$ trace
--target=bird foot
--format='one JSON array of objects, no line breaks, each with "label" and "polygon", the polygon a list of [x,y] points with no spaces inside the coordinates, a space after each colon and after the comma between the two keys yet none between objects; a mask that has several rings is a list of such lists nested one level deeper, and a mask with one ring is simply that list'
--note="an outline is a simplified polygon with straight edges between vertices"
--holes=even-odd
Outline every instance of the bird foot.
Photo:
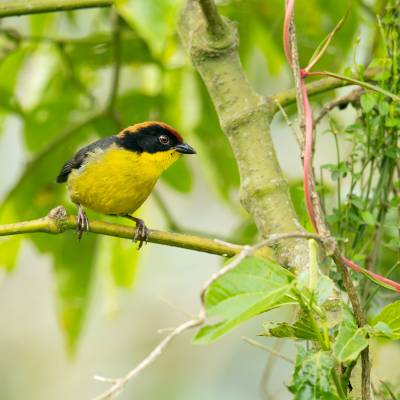
[{"label": "bird foot", "polygon": [[132,216],[130,215],[123,215],[123,217],[127,218],[135,222],[136,224],[134,236],[133,240],[134,242],[138,241],[139,242],[138,247],[139,250],[143,245],[143,243],[147,243],[147,242],[149,235],[149,231],[143,220]]},{"label": "bird foot", "polygon": [[82,237],[83,231],[89,231],[90,227],[89,226],[89,221],[82,207],[78,206],[77,222],[76,231],[77,237],[79,241],[80,241]]},{"label": "bird foot", "polygon": [[147,243],[149,233],[148,229],[143,220],[136,218],[135,220],[136,224],[134,237],[134,241],[138,241],[139,242],[138,247],[139,250],[143,245],[143,243]]}]

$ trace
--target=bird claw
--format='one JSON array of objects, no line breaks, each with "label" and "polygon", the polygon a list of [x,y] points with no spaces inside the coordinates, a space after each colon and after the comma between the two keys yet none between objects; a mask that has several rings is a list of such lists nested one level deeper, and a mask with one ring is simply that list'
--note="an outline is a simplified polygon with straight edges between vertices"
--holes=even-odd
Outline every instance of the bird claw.
[{"label": "bird claw", "polygon": [[80,241],[82,237],[83,231],[89,231],[90,227],[89,225],[89,221],[82,207],[80,205],[78,208],[77,221],[76,232],[78,240],[79,241]]},{"label": "bird claw", "polygon": [[146,226],[143,220],[139,219],[136,219],[136,224],[134,237],[134,241],[138,241],[139,242],[138,247],[139,250],[143,245],[143,243],[147,243],[148,238],[149,234],[148,228]]}]

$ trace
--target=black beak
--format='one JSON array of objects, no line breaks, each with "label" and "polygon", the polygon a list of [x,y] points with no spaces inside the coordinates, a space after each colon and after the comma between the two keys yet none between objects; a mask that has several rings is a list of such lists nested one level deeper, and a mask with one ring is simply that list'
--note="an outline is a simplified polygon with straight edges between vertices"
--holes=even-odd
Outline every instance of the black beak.
[{"label": "black beak", "polygon": [[196,154],[196,152],[191,146],[186,143],[181,143],[183,144],[179,144],[174,147],[177,152],[184,154]]}]

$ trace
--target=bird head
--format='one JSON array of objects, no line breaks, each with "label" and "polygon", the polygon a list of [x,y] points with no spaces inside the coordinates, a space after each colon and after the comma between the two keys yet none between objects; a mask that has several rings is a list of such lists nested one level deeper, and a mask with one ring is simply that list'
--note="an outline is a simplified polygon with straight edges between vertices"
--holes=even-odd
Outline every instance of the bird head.
[{"label": "bird head", "polygon": [[178,157],[183,154],[196,154],[196,151],[188,144],[184,142],[180,134],[173,128],[162,122],[154,121],[150,121],[133,125],[120,132],[117,136],[117,144],[123,148],[141,153],[151,153],[149,154],[161,153],[168,154],[177,158]]}]

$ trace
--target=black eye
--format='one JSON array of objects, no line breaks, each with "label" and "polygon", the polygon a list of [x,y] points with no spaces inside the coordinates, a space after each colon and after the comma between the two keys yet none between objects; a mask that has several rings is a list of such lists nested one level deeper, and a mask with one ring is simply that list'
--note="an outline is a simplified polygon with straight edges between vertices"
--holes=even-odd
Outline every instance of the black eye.
[{"label": "black eye", "polygon": [[161,144],[166,145],[168,145],[170,142],[170,140],[168,136],[166,135],[161,135],[160,137],[159,135],[159,140]]}]

